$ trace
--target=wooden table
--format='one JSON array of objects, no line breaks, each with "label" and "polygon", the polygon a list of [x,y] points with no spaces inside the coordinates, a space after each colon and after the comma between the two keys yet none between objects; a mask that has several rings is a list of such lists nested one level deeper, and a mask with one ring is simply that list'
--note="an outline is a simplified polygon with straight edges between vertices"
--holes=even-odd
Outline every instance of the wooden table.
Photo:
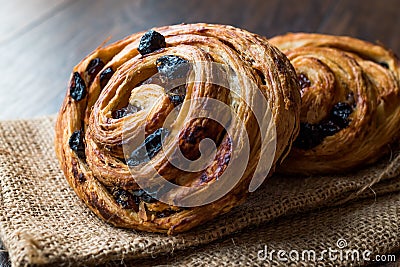
[{"label": "wooden table", "polygon": [[167,0],[124,0],[118,1],[60,0],[56,1],[40,0],[0,0],[0,56],[1,60],[0,97],[0,119],[27,118],[56,113],[66,92],[66,87],[72,67],[110,36],[113,41],[135,32],[157,26],[180,23],[203,22],[229,24],[240,27],[269,37],[291,31],[317,32],[352,36],[371,41],[380,41],[396,53],[400,54],[400,15],[400,0],[359,0],[355,1],[335,0],[291,0],[287,1],[273,0],[246,0],[242,1],[214,0],[179,1]]}]

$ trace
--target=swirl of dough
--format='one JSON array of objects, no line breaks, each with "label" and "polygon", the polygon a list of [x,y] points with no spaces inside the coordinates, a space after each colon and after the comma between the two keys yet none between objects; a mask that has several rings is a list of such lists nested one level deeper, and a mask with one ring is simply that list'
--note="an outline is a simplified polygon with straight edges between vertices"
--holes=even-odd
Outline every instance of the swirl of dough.
[{"label": "swirl of dough", "polygon": [[302,104],[301,109],[301,123],[299,135],[294,143],[293,148],[280,170],[287,173],[309,174],[324,173],[336,173],[352,170],[363,165],[373,163],[390,150],[390,145],[399,138],[400,122],[400,80],[399,61],[393,53],[381,46],[357,39],[351,37],[301,33],[290,33],[285,35],[272,38],[270,42],[284,52],[295,67],[301,87]]},{"label": "swirl of dough", "polygon": [[[153,232],[165,232],[172,234],[185,231],[230,210],[244,200],[249,190],[249,185],[263,152],[263,137],[257,120],[251,109],[257,98],[265,99],[270,111],[270,117],[263,118],[272,122],[267,132],[276,132],[274,144],[275,153],[271,159],[271,168],[266,170],[265,177],[285,158],[299,130],[300,96],[296,74],[288,59],[262,37],[230,26],[203,24],[184,24],[157,28],[131,35],[125,39],[104,47],[99,47],[74,67],[68,91],[58,117],[56,128],[56,152],[67,180],[76,193],[96,215],[115,226]],[[163,190],[141,186],[143,181],[154,181],[156,174],[169,182],[187,188],[213,189],[230,178],[221,178],[230,166],[240,162],[239,154],[246,146],[243,136],[247,136],[249,151],[243,174],[227,193],[209,203],[199,203],[194,206],[184,206],[176,204],[194,191],[180,190],[172,192],[164,192],[171,201],[160,201],[158,193]],[[175,166],[170,160],[180,153],[191,162],[203,156],[202,144],[205,140],[211,140],[215,148],[208,165],[194,171],[186,171]],[[227,106],[234,111],[234,115],[219,109],[208,109],[207,104],[195,99],[212,99]],[[212,82],[216,76],[226,80],[234,89],[228,89]],[[255,85],[261,97],[248,90],[248,81]],[[235,126],[234,116],[244,125],[243,129]],[[230,127],[225,126],[213,119],[216,116]],[[238,75],[226,75],[231,72]]]}]

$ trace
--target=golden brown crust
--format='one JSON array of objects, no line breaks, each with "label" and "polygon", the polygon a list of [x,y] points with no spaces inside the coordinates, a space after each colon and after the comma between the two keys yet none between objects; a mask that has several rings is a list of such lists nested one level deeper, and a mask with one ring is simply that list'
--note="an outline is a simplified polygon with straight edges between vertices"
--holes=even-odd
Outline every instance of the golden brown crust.
[{"label": "golden brown crust", "polygon": [[[300,119],[303,127],[314,134],[314,138],[320,137],[316,127],[328,121],[336,121],[332,111],[339,102],[352,107],[352,112],[347,118],[346,125],[334,134],[326,137],[318,144],[309,145],[312,141],[303,143],[300,149],[295,143],[291,152],[281,168],[280,172],[305,174],[341,172],[374,162],[390,149],[390,144],[399,137],[400,125],[400,80],[399,61],[393,53],[381,46],[360,40],[351,37],[301,33],[291,33],[273,38],[269,41],[285,53],[295,68],[298,75],[303,81],[301,115]],[[301,129],[298,140],[303,138]]]},{"label": "golden brown crust", "polygon": [[[101,218],[116,226],[154,232],[167,232],[171,234],[185,231],[231,209],[243,201],[248,191],[249,182],[256,166],[260,147],[259,134],[254,119],[245,108],[239,108],[238,116],[243,120],[249,133],[251,147],[249,164],[238,184],[226,195],[214,202],[202,206],[182,208],[165,204],[157,201],[152,203],[142,201],[124,209],[114,198],[109,188],[120,188],[124,190],[137,190],[139,187],[123,158],[124,152],[121,146],[127,135],[134,135],[137,127],[145,125],[147,135],[161,126],[166,116],[171,110],[171,103],[156,85],[138,86],[157,71],[155,60],[164,55],[175,55],[192,62],[218,62],[229,66],[236,72],[240,72],[257,85],[268,102],[276,128],[277,135],[275,156],[272,169],[276,163],[284,158],[299,129],[300,94],[294,70],[285,56],[259,36],[230,26],[202,24],[182,25],[154,28],[165,37],[167,47],[144,56],[139,55],[137,48],[143,32],[132,35],[123,40],[104,47],[100,47],[84,59],[72,71],[78,72],[87,85],[87,97],[77,102],[67,93],[56,123],[56,152],[67,180],[80,198]],[[215,159],[205,171],[194,173],[185,173],[171,166],[166,158],[158,154],[149,162],[139,166],[140,170],[135,175],[150,179],[151,165],[166,179],[176,183],[193,186],[212,186],[219,175],[224,171],[231,152],[230,138],[213,121],[202,118],[194,120],[184,125],[178,140],[181,148],[190,158],[198,146],[198,141],[206,137],[220,141]],[[198,96],[217,99],[232,106],[232,94],[214,85],[201,84],[188,86],[186,98]],[[138,112],[119,119],[112,118],[112,113],[131,102],[138,101],[153,101],[154,107],[144,114]],[[69,139],[73,132],[82,128],[85,135],[85,158],[79,158],[69,145]],[[105,64],[97,75],[91,78],[86,71],[90,61],[98,57]],[[110,67],[115,73],[101,90],[100,73]],[[243,97],[251,102],[252,96],[244,93]],[[186,141],[194,136],[195,143]],[[182,107],[180,114],[189,111]],[[134,125],[129,129],[125,129],[126,125]],[[160,101],[156,102],[157,96],[161,96]],[[239,100],[239,107],[243,104]]]}]

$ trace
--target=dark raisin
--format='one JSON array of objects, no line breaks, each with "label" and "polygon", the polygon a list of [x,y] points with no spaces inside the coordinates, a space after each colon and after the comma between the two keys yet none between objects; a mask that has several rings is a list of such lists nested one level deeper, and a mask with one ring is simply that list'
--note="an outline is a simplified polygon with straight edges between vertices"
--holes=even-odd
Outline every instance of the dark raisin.
[{"label": "dark raisin", "polygon": [[107,67],[100,75],[100,86],[102,90],[107,84],[110,79],[114,73],[113,69],[111,67]]},{"label": "dark raisin", "polygon": [[95,77],[105,65],[103,61],[99,58],[93,58],[89,63],[86,69],[86,71],[89,77],[89,86],[93,81]]},{"label": "dark raisin", "polygon": [[175,107],[181,104],[181,102],[182,104],[185,98],[185,95],[174,95],[170,94],[169,97],[170,100]]},{"label": "dark raisin", "polygon": [[389,69],[389,67],[388,63],[384,62],[379,62],[379,66],[380,65],[385,68],[388,69]]},{"label": "dark raisin", "polygon": [[147,203],[153,203],[157,200],[150,195],[145,191],[141,189],[137,190],[134,190],[132,194],[136,197],[137,197],[141,200]]},{"label": "dark raisin", "polygon": [[127,209],[131,209],[137,206],[136,205],[133,195],[128,192],[128,191],[121,189],[114,189],[112,193],[114,198],[118,204],[122,206],[122,208]]},{"label": "dark raisin", "polygon": [[161,34],[160,33],[153,30],[150,30],[143,35],[140,41],[138,48],[138,50],[141,55],[145,55],[153,52],[159,49],[167,47],[166,46],[165,37]]},{"label": "dark raisin", "polygon": [[172,102],[174,106],[177,106],[183,102],[186,94],[186,87],[185,80],[187,76],[190,66],[186,60],[177,56],[171,55],[166,55],[161,57],[156,60],[157,69],[161,79],[164,83],[164,87],[166,92],[169,96],[170,101]]},{"label": "dark raisin", "polygon": [[158,153],[162,146],[163,137],[169,133],[169,130],[168,130],[164,128],[159,128],[153,133],[146,137],[145,141],[137,148],[132,152],[130,157],[126,163],[130,166],[136,166],[142,163],[146,162],[150,159],[151,159]]},{"label": "dark raisin", "polygon": [[170,210],[165,210],[161,212],[158,212],[156,216],[158,217],[156,218],[163,218],[168,217],[176,213],[176,211]]},{"label": "dark raisin", "polygon": [[201,184],[202,183],[204,183],[208,181],[209,179],[208,175],[207,174],[203,172],[200,177]]},{"label": "dark raisin", "polygon": [[232,156],[228,153],[227,152],[224,156],[224,161],[223,161],[225,165],[229,164],[231,157]]},{"label": "dark raisin", "polygon": [[349,117],[353,110],[349,104],[344,102],[338,102],[333,108],[331,112],[329,120],[326,120],[318,124],[300,123],[300,131],[298,136],[293,145],[301,149],[310,149],[318,145],[323,141],[325,137],[334,135],[342,129],[347,127],[350,122]]},{"label": "dark raisin", "polygon": [[74,100],[79,101],[85,98],[87,92],[86,91],[86,86],[85,82],[82,78],[78,72],[74,72],[70,85],[70,95]]},{"label": "dark raisin", "polygon": [[116,110],[112,113],[112,117],[115,119],[118,119],[126,116],[127,115],[126,110],[126,108],[122,108],[118,110]]},{"label": "dark raisin", "polygon": [[166,91],[167,89],[166,93],[169,95],[178,95],[185,96],[186,94],[186,84],[183,84],[168,90],[168,86],[166,86]]},{"label": "dark raisin", "polygon": [[341,127],[336,124],[332,121],[328,120],[318,124],[300,123],[300,131],[298,136],[293,145],[298,148],[307,150],[315,147],[322,143],[325,137],[334,135],[341,130]]},{"label": "dark raisin", "polygon": [[351,106],[347,103],[343,102],[338,102],[333,108],[331,112],[331,120],[340,127],[343,128],[347,127],[349,123],[349,119],[348,118],[352,112],[353,110]]},{"label": "dark raisin", "polygon": [[134,201],[137,206],[141,205],[140,204],[141,200],[139,197],[135,196],[133,196]]},{"label": "dark raisin", "polygon": [[143,143],[133,151],[127,161],[127,165],[130,166],[136,166],[140,164],[148,161],[149,159],[147,155],[147,151],[146,151],[144,143]]},{"label": "dark raisin", "polygon": [[164,128],[160,128],[146,138],[145,143],[149,158],[153,158],[161,148],[162,146],[163,137],[169,133],[169,130],[168,130]]},{"label": "dark raisin", "polygon": [[321,134],[320,129],[317,125],[306,123],[301,123],[300,126],[300,131],[298,136],[294,143],[295,146],[301,149],[310,149],[318,145],[322,142],[323,138]]},{"label": "dark raisin", "polygon": [[138,190],[134,190],[132,193],[133,196],[141,197],[145,192],[145,191],[141,189],[136,189]]},{"label": "dark raisin", "polygon": [[320,135],[323,137],[331,136],[335,134],[340,131],[340,127],[333,122],[332,121],[328,121],[319,125]]},{"label": "dark raisin", "polygon": [[298,79],[301,89],[303,89],[311,86],[311,82],[305,74],[300,74],[298,77]]},{"label": "dark raisin", "polygon": [[123,118],[124,117],[130,114],[132,114],[142,109],[139,108],[141,107],[137,107],[132,105],[128,105],[127,107],[124,107],[120,109],[116,110],[112,113],[112,117],[115,119]]},{"label": "dark raisin", "polygon": [[169,216],[168,213],[164,212],[160,212],[158,213],[157,214],[157,218],[164,218]]},{"label": "dark raisin", "polygon": [[83,183],[87,180],[86,179],[83,173],[79,173],[78,177],[78,181],[81,183]]},{"label": "dark raisin", "polygon": [[157,68],[159,73],[168,79],[173,79],[182,78],[186,77],[189,70],[189,66],[188,61],[180,57],[173,55],[166,55],[158,58],[156,61]]},{"label": "dark raisin", "polygon": [[76,153],[78,157],[82,159],[85,158],[85,151],[84,138],[84,134],[82,130],[78,130],[73,132],[69,139],[69,145],[72,150]]},{"label": "dark raisin", "polygon": [[144,196],[143,194],[141,198],[144,202],[149,203],[153,203],[157,201],[157,200],[149,195],[150,194],[145,193]]}]

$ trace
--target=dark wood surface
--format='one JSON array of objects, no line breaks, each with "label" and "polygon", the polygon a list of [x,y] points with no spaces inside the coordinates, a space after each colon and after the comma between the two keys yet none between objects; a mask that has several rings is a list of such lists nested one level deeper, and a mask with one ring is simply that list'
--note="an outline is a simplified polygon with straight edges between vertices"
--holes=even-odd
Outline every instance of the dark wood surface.
[{"label": "dark wood surface", "polygon": [[291,0],[287,1],[273,0],[246,0],[242,1],[214,0],[198,0],[194,1],[182,0],[136,0],[109,1],[105,0],[59,0],[55,1],[43,0],[0,0],[0,56],[1,60],[0,97],[0,119],[26,118],[56,113],[63,99],[71,69],[84,57],[110,36],[112,42],[137,31],[148,29],[152,27],[180,23],[203,22],[229,24],[243,28],[269,37],[291,31],[316,32],[351,36],[374,42],[379,41],[396,53],[400,54],[400,15],[400,1],[396,0],[324,0]]},{"label": "dark wood surface", "polygon": [[185,22],[204,22],[230,24],[264,35],[268,37],[290,31],[318,32],[336,34],[349,35],[371,41],[378,40],[397,53],[400,51],[400,40],[399,36],[400,20],[398,13],[400,5],[398,0],[364,1],[325,0],[303,1],[294,0],[286,1],[275,0],[271,1],[256,0],[234,1],[218,0],[179,1],[165,0],[161,1],[151,0],[136,1],[128,0],[115,1],[99,0],[95,1],[73,0],[50,1],[46,0],[15,0],[11,1],[1,0],[0,21],[1,72],[0,87],[0,119],[26,118],[57,112],[65,93],[67,83],[72,67],[111,35],[111,40],[117,40],[134,32],[157,26]]}]

